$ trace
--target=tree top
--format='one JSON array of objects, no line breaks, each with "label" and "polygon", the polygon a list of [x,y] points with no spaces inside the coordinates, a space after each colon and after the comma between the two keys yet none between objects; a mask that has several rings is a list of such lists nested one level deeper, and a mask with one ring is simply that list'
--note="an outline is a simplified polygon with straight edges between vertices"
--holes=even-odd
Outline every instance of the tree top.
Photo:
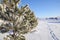
[{"label": "tree top", "polygon": [[0,4],[5,3],[15,3],[15,4],[19,3],[20,0],[0,0]]}]

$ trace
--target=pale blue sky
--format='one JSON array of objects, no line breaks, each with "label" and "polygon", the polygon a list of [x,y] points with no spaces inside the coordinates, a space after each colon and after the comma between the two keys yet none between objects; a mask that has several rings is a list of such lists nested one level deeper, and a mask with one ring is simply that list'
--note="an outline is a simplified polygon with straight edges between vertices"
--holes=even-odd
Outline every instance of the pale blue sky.
[{"label": "pale blue sky", "polygon": [[34,11],[36,16],[40,18],[50,17],[59,16],[60,16],[60,0],[21,0],[21,4],[20,2],[19,7],[26,4],[30,4],[29,5],[32,10],[33,11]]}]

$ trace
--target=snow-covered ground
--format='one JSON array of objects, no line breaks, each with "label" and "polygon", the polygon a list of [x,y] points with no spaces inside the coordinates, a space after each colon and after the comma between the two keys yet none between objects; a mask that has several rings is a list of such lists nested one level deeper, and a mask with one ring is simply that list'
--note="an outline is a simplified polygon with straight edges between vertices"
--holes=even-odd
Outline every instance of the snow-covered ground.
[{"label": "snow-covered ground", "polygon": [[[26,40],[60,40],[60,23],[49,23],[48,21],[44,20],[38,20],[38,25],[34,30],[27,34],[25,34]],[[3,34],[0,33],[0,40],[2,40],[3,37],[9,33]]]},{"label": "snow-covered ground", "polygon": [[60,23],[49,23],[45,20],[38,20],[38,25],[35,29],[36,31],[26,34],[26,39],[29,40],[60,40]]}]

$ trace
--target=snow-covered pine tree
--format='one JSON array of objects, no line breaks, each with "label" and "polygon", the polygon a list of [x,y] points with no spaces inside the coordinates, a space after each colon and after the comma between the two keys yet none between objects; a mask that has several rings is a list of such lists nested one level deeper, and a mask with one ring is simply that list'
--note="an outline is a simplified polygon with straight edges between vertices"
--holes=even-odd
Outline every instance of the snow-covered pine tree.
[{"label": "snow-covered pine tree", "polygon": [[29,32],[34,28],[37,26],[38,22],[37,23],[37,18],[35,16],[33,11],[31,11],[28,5],[22,6],[24,7],[18,8],[17,4],[18,5],[20,0],[4,0],[2,1],[0,0],[1,1],[0,8],[0,20],[1,20],[5,21],[0,25],[0,29],[1,33],[5,33],[12,30],[13,34],[10,34],[5,37],[4,36],[4,40],[25,40],[25,37],[22,35]]}]

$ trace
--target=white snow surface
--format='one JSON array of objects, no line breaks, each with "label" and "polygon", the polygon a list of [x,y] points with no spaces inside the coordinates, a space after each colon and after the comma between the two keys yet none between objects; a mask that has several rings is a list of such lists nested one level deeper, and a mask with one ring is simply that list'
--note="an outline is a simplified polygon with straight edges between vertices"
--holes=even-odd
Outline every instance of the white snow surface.
[{"label": "white snow surface", "polygon": [[[30,32],[26,34],[25,33],[26,40],[60,40],[60,23],[49,23],[45,20],[46,21],[42,20],[38,20],[38,24],[36,28],[34,29],[32,29],[34,30]],[[4,34],[0,33],[0,40],[4,40],[3,39],[4,36],[9,34],[10,33],[6,33]]]},{"label": "white snow surface", "polygon": [[35,29],[36,31],[26,34],[26,40],[60,40],[60,23],[49,23],[45,20],[46,21],[42,20],[38,20],[38,25]]}]

